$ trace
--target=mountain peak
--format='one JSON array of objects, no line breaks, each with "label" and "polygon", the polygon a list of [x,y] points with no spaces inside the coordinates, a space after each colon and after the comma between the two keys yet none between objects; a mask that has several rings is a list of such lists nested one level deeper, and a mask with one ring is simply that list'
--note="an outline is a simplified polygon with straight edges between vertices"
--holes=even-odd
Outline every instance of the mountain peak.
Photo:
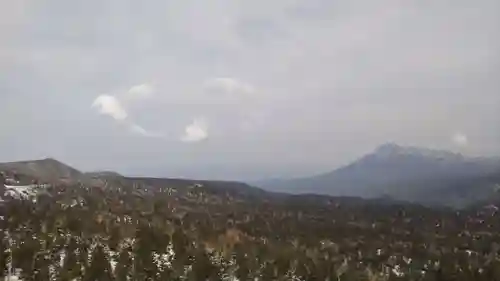
[{"label": "mountain peak", "polygon": [[42,159],[34,160],[29,160],[14,162],[0,163],[0,171],[6,171],[31,178],[40,180],[45,181],[49,181],[56,180],[62,178],[67,178],[76,179],[81,176],[81,172],[70,166],[64,163],[53,158],[46,158]]},{"label": "mountain peak", "polygon": [[431,158],[460,160],[465,157],[459,153],[455,153],[450,151],[434,149],[412,146],[402,146],[392,142],[388,142],[377,147],[372,154],[379,157],[400,156],[413,156]]},{"label": "mountain peak", "polygon": [[49,163],[61,165],[67,165],[62,162],[54,158],[48,157],[47,158],[39,159],[30,161],[26,161],[26,162],[39,163]]},{"label": "mountain peak", "polygon": [[380,145],[375,149],[374,154],[378,154],[381,155],[398,153],[402,151],[403,149],[403,147],[393,142],[388,142],[381,145]]}]

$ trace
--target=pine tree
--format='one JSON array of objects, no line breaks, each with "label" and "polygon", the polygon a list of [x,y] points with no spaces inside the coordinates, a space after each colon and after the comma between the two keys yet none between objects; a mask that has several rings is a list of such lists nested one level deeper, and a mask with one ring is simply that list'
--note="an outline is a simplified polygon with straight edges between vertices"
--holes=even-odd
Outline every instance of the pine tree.
[{"label": "pine tree", "polygon": [[0,232],[0,241],[1,245],[0,252],[0,278],[2,278],[7,275],[8,265],[10,258],[10,247],[6,233],[2,230]]},{"label": "pine tree", "polygon": [[141,224],[138,228],[136,232],[135,242],[134,247],[134,261],[133,265],[134,269],[134,280],[154,280],[157,274],[157,269],[153,259],[153,250],[154,250],[152,237],[151,230],[147,224]]},{"label": "pine tree", "polygon": [[40,246],[37,240],[35,240],[29,231],[25,236],[24,240],[19,246],[13,257],[15,259],[15,263],[16,267],[21,269],[21,278],[24,280],[31,280],[34,274],[34,270],[35,258],[37,254],[40,250]]},{"label": "pine tree", "polygon": [[120,252],[115,270],[115,272],[116,280],[121,281],[125,281],[130,280],[132,274],[131,270],[132,262],[131,256],[128,248],[125,248]]},{"label": "pine tree", "polygon": [[109,240],[108,245],[112,251],[117,251],[119,244],[120,241],[122,237],[121,236],[121,230],[119,226],[113,223],[110,228]]},{"label": "pine tree", "polygon": [[83,281],[112,281],[113,277],[111,268],[108,257],[103,248],[100,244],[94,250],[90,264],[89,268],[86,270]]},{"label": "pine tree", "polygon": [[235,273],[237,278],[240,280],[248,280],[250,275],[250,262],[247,256],[245,255],[248,255],[242,245],[238,244],[234,249],[235,253],[235,258],[237,266],[237,269]]},{"label": "pine tree", "polygon": [[220,280],[220,277],[218,276],[219,270],[216,266],[213,265],[204,249],[197,249],[195,254],[194,261],[190,275],[190,280],[196,281],[197,280]]},{"label": "pine tree", "polygon": [[176,229],[172,236],[172,240],[173,250],[175,253],[175,262],[181,264],[186,262],[188,258],[189,248],[189,240],[181,228],[177,228],[179,229]]},{"label": "pine tree", "polygon": [[83,275],[82,269],[78,262],[78,257],[76,253],[78,248],[78,244],[75,238],[72,238],[69,243],[65,251],[65,256],[63,261],[63,265],[60,271],[59,278],[61,281],[66,280],[73,280],[79,278]]},{"label": "pine tree", "polygon": [[34,266],[35,270],[34,271],[33,281],[47,281],[51,280],[50,278],[50,274],[49,269],[50,261],[45,253],[41,253],[36,256]]}]

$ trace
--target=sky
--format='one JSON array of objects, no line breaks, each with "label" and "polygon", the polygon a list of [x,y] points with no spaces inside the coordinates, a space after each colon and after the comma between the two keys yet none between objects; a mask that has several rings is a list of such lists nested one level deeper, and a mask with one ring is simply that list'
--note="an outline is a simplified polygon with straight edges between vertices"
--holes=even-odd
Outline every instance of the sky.
[{"label": "sky", "polygon": [[307,0],[244,1],[240,0],[157,0],[145,1],[117,0],[0,0],[0,162],[53,157],[82,170],[114,170],[130,175],[248,180],[275,177],[294,177],[332,170],[359,157],[385,142],[450,150],[470,155],[500,156],[500,1],[496,0],[378,0]]}]

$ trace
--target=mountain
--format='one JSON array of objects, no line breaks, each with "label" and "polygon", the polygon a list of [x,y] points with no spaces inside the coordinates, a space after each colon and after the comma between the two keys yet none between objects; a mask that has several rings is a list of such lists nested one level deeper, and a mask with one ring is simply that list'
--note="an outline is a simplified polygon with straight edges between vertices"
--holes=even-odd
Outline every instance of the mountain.
[{"label": "mountain", "polygon": [[[370,198],[380,202],[410,201],[415,203],[435,205],[462,206],[477,202],[500,201],[500,192],[500,159],[496,158],[467,157],[452,152],[413,147],[405,147],[390,143],[379,146],[373,151],[350,164],[328,173],[297,179],[278,179],[247,184],[239,182],[162,178],[139,178],[127,177],[111,171],[85,173],[52,158],[38,160],[4,163],[0,163],[0,173],[11,179],[14,174],[17,181],[16,185],[29,185],[34,179],[39,182],[52,183],[62,180],[67,183],[81,182],[90,186],[136,186],[154,189],[172,187],[181,189],[195,187],[210,193],[260,200],[271,198],[283,199],[288,196],[284,193]],[[317,201],[324,201],[323,196],[309,198],[322,198]]]},{"label": "mountain", "polygon": [[93,172],[86,172],[85,175],[92,178],[109,177],[123,177],[123,175],[122,175],[117,172],[113,171],[97,171]]},{"label": "mountain", "polygon": [[80,179],[84,176],[80,171],[57,160],[50,158],[35,160],[14,162],[0,163],[0,171],[6,174],[16,175],[22,181],[30,181],[35,179],[39,181],[50,182],[62,179],[67,179],[76,180]]},{"label": "mountain", "polygon": [[[173,188],[183,190],[189,190],[192,186],[205,191],[205,192],[235,196],[239,198],[255,198],[253,199],[265,198],[274,194],[241,182],[223,181],[213,181],[189,179],[165,178],[127,177],[113,171],[100,171],[83,173],[76,169],[52,158],[46,159],[16,162],[0,163],[0,178],[5,174],[5,179],[11,179],[10,185],[14,185],[10,191],[23,190],[27,190],[31,188],[31,183],[35,180],[39,182],[48,183],[62,182],[71,183],[81,182],[86,185],[93,186],[128,186],[143,187],[147,189],[153,190],[165,188]],[[0,190],[0,194],[4,194],[7,190]],[[5,182],[1,178],[0,182]]]},{"label": "mountain", "polygon": [[487,198],[493,195],[496,184],[500,183],[500,158],[467,157],[453,152],[414,147],[406,147],[391,143],[380,145],[373,151],[350,164],[328,173],[297,179],[261,181],[253,184],[269,190],[297,193],[313,193],[337,196],[358,196],[368,198],[386,197],[400,200],[413,201],[417,203],[459,206]]}]

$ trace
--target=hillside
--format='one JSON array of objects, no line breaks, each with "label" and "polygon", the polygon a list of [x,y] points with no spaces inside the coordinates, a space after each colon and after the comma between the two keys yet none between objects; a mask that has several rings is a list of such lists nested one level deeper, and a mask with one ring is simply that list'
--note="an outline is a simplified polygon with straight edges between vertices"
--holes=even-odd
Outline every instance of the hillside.
[{"label": "hillside", "polygon": [[[0,220],[4,228],[0,231],[3,257],[0,261],[0,280],[285,280],[401,280],[406,281],[429,280],[499,280],[500,258],[498,250],[500,224],[498,206],[481,204],[458,211],[447,208],[433,208],[385,198],[370,200],[354,197],[333,197],[312,194],[290,195],[273,193],[238,182],[211,181],[180,179],[123,177],[114,173],[97,173],[93,184],[62,182],[45,186],[5,186],[4,197],[0,196]],[[38,172],[48,167],[40,166]]]},{"label": "hillside", "polygon": [[461,206],[490,198],[494,193],[495,187],[500,181],[500,159],[490,158],[472,158],[446,151],[435,150],[413,147],[405,147],[394,144],[384,144],[375,149],[372,153],[366,155],[352,163],[331,172],[305,178],[263,181],[256,183],[254,185],[270,190],[297,193],[313,193],[340,196],[359,196],[367,198],[374,198],[386,196],[396,199],[419,202],[419,203],[457,206]]},{"label": "hillside", "polygon": [[96,171],[92,172],[84,172],[85,176],[94,178],[107,177],[122,177],[124,176],[118,173],[119,172],[111,171]]},{"label": "hillside", "polygon": [[[0,280],[246,280],[300,280],[399,280],[403,281],[436,280],[472,280],[483,281],[500,280],[500,259],[498,244],[500,237],[500,214],[496,206],[480,206],[459,211],[442,208],[431,208],[407,203],[395,204],[369,204],[376,201],[345,197],[330,198],[326,196],[308,195],[285,196],[278,200],[254,200],[239,193],[229,194],[228,190],[258,190],[242,184],[227,182],[208,182],[171,179],[115,178],[112,182],[106,181],[106,188],[62,184],[48,187],[43,194],[24,194],[0,204],[0,218],[3,228],[0,232],[0,241],[3,255],[0,261]],[[193,184],[188,188],[182,188],[188,183]]]},{"label": "hillside", "polygon": [[205,190],[211,192],[235,194],[247,197],[249,196],[258,197],[269,193],[261,189],[253,187],[241,182],[223,181],[213,181],[189,179],[169,178],[128,177],[113,171],[100,171],[83,173],[76,169],[57,160],[50,158],[46,159],[14,162],[0,163],[0,171],[9,176],[14,176],[18,179],[20,184],[28,184],[35,180],[42,182],[52,183],[62,179],[72,182],[82,182],[93,185],[101,186],[107,184],[130,186],[135,185],[150,188],[160,188],[169,187],[174,188],[201,187]]},{"label": "hillside", "polygon": [[202,190],[206,193],[212,194],[233,196],[233,197],[249,199],[261,199],[273,196],[273,192],[268,192],[262,189],[245,184],[247,183],[228,181],[214,181],[189,179],[171,178],[159,178],[137,177],[103,177],[107,182],[111,182],[115,184],[120,184],[126,186],[140,186],[155,190],[158,190],[164,188],[171,188],[179,190],[186,190],[193,189]]},{"label": "hillside", "polygon": [[35,179],[39,181],[50,182],[62,179],[68,179],[77,180],[82,178],[83,174],[76,169],[57,160],[50,158],[35,160],[14,162],[0,163],[0,171],[11,175],[15,175],[23,181],[31,180]]}]

